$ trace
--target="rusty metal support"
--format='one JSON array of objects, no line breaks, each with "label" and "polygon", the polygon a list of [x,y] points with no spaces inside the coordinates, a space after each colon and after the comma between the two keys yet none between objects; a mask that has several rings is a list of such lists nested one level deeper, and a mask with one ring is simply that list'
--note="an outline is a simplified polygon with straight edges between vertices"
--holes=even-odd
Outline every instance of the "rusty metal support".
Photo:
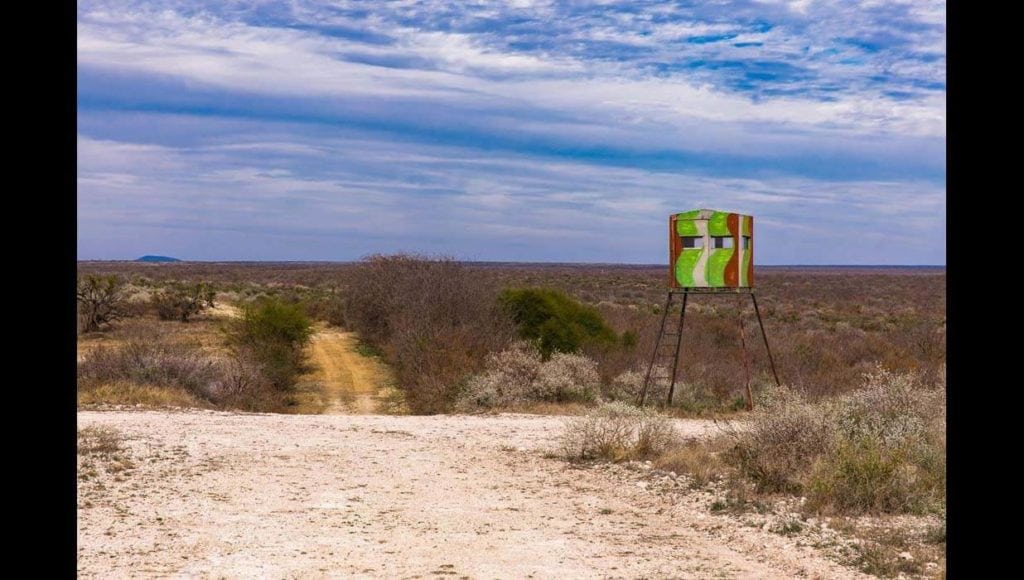
[{"label": "rusty metal support", "polygon": [[679,321],[677,341],[671,374],[671,381],[667,397],[666,406],[671,406],[673,395],[676,382],[676,375],[679,357],[682,341],[686,308],[689,294],[684,292]]},{"label": "rusty metal support", "polygon": [[654,349],[645,378],[641,394],[638,402],[638,406],[643,406],[645,402],[650,382],[651,375],[658,352],[661,339],[664,333],[665,325],[670,309],[672,301],[673,292],[669,291],[668,295],[663,313],[658,336],[657,336]]},{"label": "rusty metal support", "polygon": [[766,349],[775,381],[777,386],[781,386],[772,354],[770,350],[769,344],[756,298],[755,294],[751,291],[750,295],[751,295],[756,314],[758,319],[759,325]]},{"label": "rusty metal support", "polygon": [[[666,378],[669,382],[665,405],[672,405],[679,363],[687,304],[690,294],[721,295],[729,295],[750,294],[776,385],[781,385],[755,294],[751,288],[707,289],[684,288],[669,291],[654,347],[637,404],[642,407],[647,401],[655,365],[659,358],[667,358],[668,352],[660,350],[664,347],[673,348],[672,344],[663,342],[668,336],[677,340],[674,346],[673,361],[671,367],[671,376],[656,378]],[[738,310],[740,341],[743,352],[743,360],[745,375],[745,388],[748,411],[753,409],[752,380],[752,360],[746,343],[745,326],[743,319],[742,305]],[[666,326],[673,302],[673,297],[680,293],[683,299],[679,316],[679,321],[676,333],[666,332]]]},{"label": "rusty metal support", "polygon": [[751,387],[751,366],[749,353],[746,345],[745,334],[745,329],[743,320],[742,303],[740,303],[737,312],[739,327],[739,332],[742,351],[742,356],[745,374],[745,388],[747,403],[747,411],[753,410],[753,399]]}]

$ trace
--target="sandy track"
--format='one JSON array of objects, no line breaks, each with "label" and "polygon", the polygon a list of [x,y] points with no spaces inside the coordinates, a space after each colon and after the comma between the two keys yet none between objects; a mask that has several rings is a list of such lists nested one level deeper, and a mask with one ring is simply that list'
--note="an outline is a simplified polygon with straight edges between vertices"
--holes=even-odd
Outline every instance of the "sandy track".
[{"label": "sandy track", "polygon": [[[686,495],[673,498],[601,469],[576,468],[544,454],[554,448],[563,420],[556,417],[513,415],[482,417],[450,416],[262,415],[196,411],[83,411],[78,414],[79,426],[106,425],[125,433],[136,468],[116,482],[111,474],[79,483],[79,570],[81,577],[324,578],[328,577],[405,578],[455,577],[466,578],[742,578],[799,577],[843,578],[860,576],[783,537],[712,514]],[[711,429],[707,421],[679,421],[680,429],[693,436]]]},{"label": "sandy track", "polygon": [[326,327],[320,329],[312,336],[310,344],[310,362],[317,368],[310,376],[322,384],[328,405],[323,412],[327,414],[372,414],[381,411],[381,401],[380,394],[386,379],[385,371],[377,360],[360,355],[355,350],[357,339],[353,333]]}]

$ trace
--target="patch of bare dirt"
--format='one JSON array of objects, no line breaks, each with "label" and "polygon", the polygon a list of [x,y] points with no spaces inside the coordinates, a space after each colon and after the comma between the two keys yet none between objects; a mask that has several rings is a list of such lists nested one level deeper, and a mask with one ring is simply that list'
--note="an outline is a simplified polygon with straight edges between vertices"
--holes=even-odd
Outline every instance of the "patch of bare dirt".
[{"label": "patch of bare dirt", "polygon": [[[164,576],[251,578],[367,577],[554,578],[855,578],[864,576],[787,537],[709,512],[698,496],[666,494],[615,469],[578,467],[547,455],[556,448],[564,418],[526,415],[467,416],[274,415],[192,411],[83,411],[78,414],[80,428],[103,427],[117,430],[132,471],[113,475],[100,471],[79,489],[79,573],[83,577]],[[684,434],[697,437],[714,429],[710,421],[680,420],[675,423]]]}]

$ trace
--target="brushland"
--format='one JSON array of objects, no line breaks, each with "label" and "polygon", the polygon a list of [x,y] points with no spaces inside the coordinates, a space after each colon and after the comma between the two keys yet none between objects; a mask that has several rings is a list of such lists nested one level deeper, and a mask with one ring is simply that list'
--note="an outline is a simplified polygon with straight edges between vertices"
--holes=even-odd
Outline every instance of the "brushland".
[{"label": "brushland", "polygon": [[[523,329],[501,305],[501,293],[537,289],[557,291],[596,313],[618,340],[593,340],[567,350],[594,360],[604,389],[635,382],[634,373],[645,373],[657,334],[665,298],[666,267],[596,265],[475,264],[411,255],[376,256],[354,263],[184,263],[80,262],[80,274],[114,275],[125,283],[135,302],[170,285],[206,283],[216,291],[218,302],[237,306],[265,296],[300,305],[311,319],[358,332],[368,347],[383,354],[388,364],[404,367],[401,381],[410,391],[423,390],[423,410],[436,412],[453,409],[467,380],[485,369],[488,355],[506,350],[523,337]],[[880,365],[893,372],[917,372],[926,383],[940,381],[945,361],[945,273],[943,268],[806,268],[758,267],[756,291],[781,380],[811,400],[845,394],[861,386],[862,375]],[[696,297],[689,302],[676,396],[669,412],[685,416],[713,416],[726,414],[742,405],[743,375],[738,320],[742,314],[746,324],[746,341],[752,357],[755,396],[772,381],[760,333],[749,299],[734,297]],[[123,322],[118,321],[82,336],[84,341],[98,341]]]},{"label": "brushland", "polygon": [[[938,577],[942,575],[945,541],[945,274],[943,269],[758,268],[758,299],[783,386],[775,387],[751,304],[743,296],[694,298],[688,306],[679,377],[672,406],[635,408],[664,309],[665,268],[593,265],[486,265],[401,254],[371,256],[353,264],[196,264],[80,263],[84,294],[99,302],[81,302],[79,402],[166,405],[286,412],[295,410],[314,322],[356,334],[360,351],[389,365],[408,411],[417,414],[524,412],[569,415],[557,456],[573,465],[637,466],[707,499],[708,513],[757,525],[829,552],[839,561],[878,576]],[[672,425],[678,417],[719,418],[720,429],[713,437],[681,438]],[[754,412],[745,412],[739,318],[744,318],[753,371]],[[184,316],[158,314],[162,303],[199,309]],[[655,391],[653,401],[664,401],[665,392]]]}]

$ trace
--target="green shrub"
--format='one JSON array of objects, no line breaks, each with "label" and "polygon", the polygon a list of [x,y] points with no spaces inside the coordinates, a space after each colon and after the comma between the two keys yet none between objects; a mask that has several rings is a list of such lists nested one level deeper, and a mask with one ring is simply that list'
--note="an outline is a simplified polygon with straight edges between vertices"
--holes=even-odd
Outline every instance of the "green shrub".
[{"label": "green shrub", "polygon": [[345,303],[342,297],[332,287],[331,291],[314,293],[303,300],[304,309],[312,319],[324,321],[330,326],[343,327],[347,326],[345,315]]},{"label": "green shrub", "polygon": [[621,345],[627,348],[635,348],[638,342],[638,337],[635,331],[628,330],[622,333],[621,340]]},{"label": "green shrub", "polygon": [[814,468],[807,486],[808,500],[812,508],[825,507],[844,512],[865,512],[869,511],[892,512],[919,511],[923,498],[916,497],[917,487],[914,483],[916,469],[910,464],[905,449],[883,446],[877,439],[865,437],[855,441],[840,439],[830,454],[819,459]]},{"label": "green shrub", "polygon": [[521,338],[538,340],[542,355],[546,360],[554,352],[576,353],[584,344],[613,344],[618,342],[615,332],[610,328],[596,309],[585,305],[557,290],[541,288],[507,289],[501,293],[499,300],[518,327]]},{"label": "green shrub", "polygon": [[261,366],[264,374],[276,389],[284,391],[289,390],[294,386],[297,376],[302,373],[305,359],[304,348],[312,334],[311,323],[300,304],[292,304],[278,298],[266,298],[243,307],[242,315],[229,329],[229,339],[238,351],[235,355],[254,361]]}]

